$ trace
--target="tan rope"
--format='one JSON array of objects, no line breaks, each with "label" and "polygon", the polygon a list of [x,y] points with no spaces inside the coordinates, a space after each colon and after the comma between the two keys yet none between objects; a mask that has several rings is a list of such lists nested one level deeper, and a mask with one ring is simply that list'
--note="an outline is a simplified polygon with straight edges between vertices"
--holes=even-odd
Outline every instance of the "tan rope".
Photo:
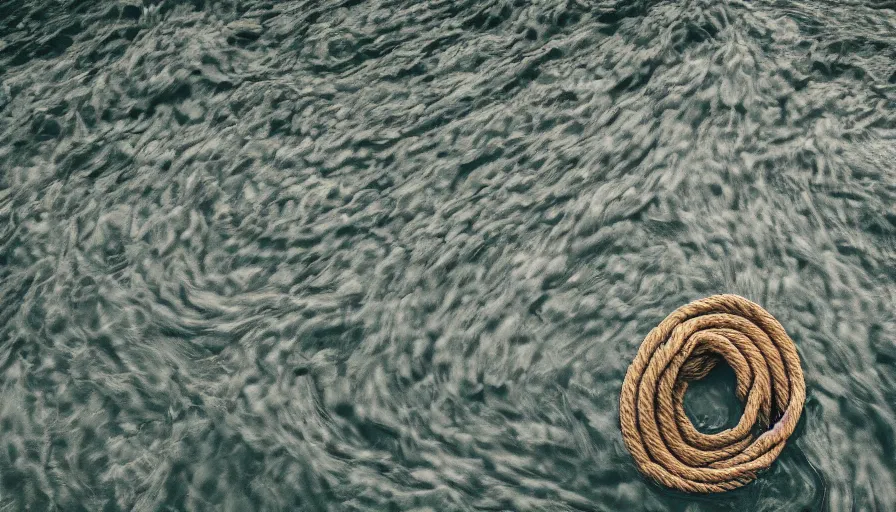
[{"label": "tan rope", "polygon": [[[758,471],[768,468],[780,453],[798,423],[805,400],[805,384],[798,354],[794,344],[779,322],[759,305],[737,295],[715,295],[683,306],[673,312],[647,335],[626,375],[620,398],[620,420],[624,441],[641,472],[666,486],[688,492],[722,492],[740,487],[755,479]],[[715,434],[705,434],[697,431],[684,412],[683,399],[689,381],[702,379],[722,359],[730,365],[737,378],[736,394],[744,405],[744,413],[736,427]]]}]

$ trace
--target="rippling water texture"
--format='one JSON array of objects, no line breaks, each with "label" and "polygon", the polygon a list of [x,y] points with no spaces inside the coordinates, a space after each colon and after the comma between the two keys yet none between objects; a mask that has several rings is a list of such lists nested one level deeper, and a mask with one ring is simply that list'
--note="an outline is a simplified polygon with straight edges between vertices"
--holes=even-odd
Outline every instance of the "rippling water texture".
[{"label": "rippling water texture", "polygon": [[[524,0],[123,2],[8,0],[0,4],[0,510],[618,511],[891,511],[896,510],[896,7],[892,1],[620,1]],[[788,328],[801,353],[809,392],[802,423],[778,462],[753,485],[721,496],[695,497],[665,491],[641,478],[624,447],[618,425],[618,395],[625,371],[645,334],[673,309],[700,296],[736,292],[762,304]],[[730,371],[687,406],[701,429],[718,429],[732,418]]]}]

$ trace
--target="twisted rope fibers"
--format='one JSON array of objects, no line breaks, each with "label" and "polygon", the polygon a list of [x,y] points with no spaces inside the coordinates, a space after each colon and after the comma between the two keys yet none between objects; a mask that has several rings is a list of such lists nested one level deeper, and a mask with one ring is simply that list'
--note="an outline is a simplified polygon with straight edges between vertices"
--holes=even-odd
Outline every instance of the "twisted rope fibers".
[{"label": "twisted rope fibers", "polygon": [[[805,383],[796,347],[779,322],[762,307],[740,296],[727,294],[708,297],[680,307],[669,315],[647,335],[626,374],[620,397],[620,423],[625,444],[643,474],[668,487],[688,492],[706,493],[727,491],[743,486],[755,479],[758,472],[768,468],[779,455],[799,421],[805,400]],[[684,412],[683,399],[689,382],[704,378],[722,359],[732,367],[737,379],[736,394],[744,405],[744,413],[736,427],[714,434],[698,432]]]}]

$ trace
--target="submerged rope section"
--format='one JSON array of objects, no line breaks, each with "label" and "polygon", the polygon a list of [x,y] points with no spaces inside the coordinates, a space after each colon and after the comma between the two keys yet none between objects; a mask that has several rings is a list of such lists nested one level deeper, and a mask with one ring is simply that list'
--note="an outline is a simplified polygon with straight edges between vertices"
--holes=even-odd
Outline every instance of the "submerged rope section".
[{"label": "submerged rope section", "polygon": [[[759,305],[737,295],[715,295],[683,306],[673,312],[647,335],[625,377],[620,398],[620,420],[624,441],[641,472],[668,487],[688,492],[722,492],[740,487],[755,479],[758,471],[768,468],[781,452],[800,419],[805,399],[805,383],[796,347],[779,322]],[[702,379],[723,359],[733,369],[737,379],[736,394],[744,405],[744,413],[736,427],[714,434],[705,434],[696,430],[684,411],[683,400],[689,382]]]}]

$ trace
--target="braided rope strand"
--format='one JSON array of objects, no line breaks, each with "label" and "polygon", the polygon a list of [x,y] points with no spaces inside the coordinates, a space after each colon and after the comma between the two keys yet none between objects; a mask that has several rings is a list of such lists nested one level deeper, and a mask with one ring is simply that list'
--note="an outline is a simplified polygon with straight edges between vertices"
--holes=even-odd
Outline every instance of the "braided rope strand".
[{"label": "braided rope strand", "polygon": [[[647,334],[627,372],[620,396],[620,423],[625,445],[642,473],[665,486],[687,492],[706,493],[729,491],[747,484],[775,461],[799,421],[805,400],[805,383],[796,347],[779,322],[762,307],[740,296],[727,294],[708,297],[678,308]],[[723,360],[733,369],[737,379],[736,394],[744,405],[744,413],[736,426],[715,434],[703,434],[696,429],[684,412],[683,401],[688,382],[701,379]]]}]

